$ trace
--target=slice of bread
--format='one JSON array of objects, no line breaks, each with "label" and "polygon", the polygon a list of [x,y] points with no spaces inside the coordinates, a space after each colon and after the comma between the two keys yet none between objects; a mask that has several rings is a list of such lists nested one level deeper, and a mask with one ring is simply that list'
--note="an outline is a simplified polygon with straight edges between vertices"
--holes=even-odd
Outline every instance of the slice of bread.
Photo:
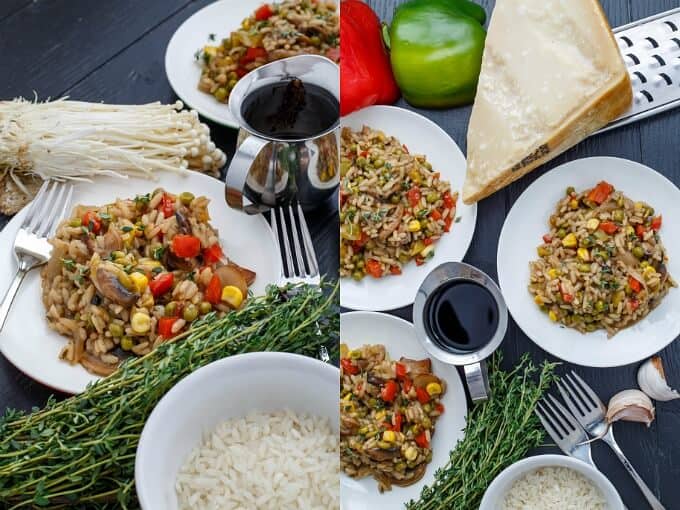
[{"label": "slice of bread", "polygon": [[497,0],[489,25],[478,88],[467,135],[467,174],[463,190],[463,201],[469,204],[479,201],[568,149],[621,115],[631,106],[632,90],[628,73],[606,18],[597,0]]}]

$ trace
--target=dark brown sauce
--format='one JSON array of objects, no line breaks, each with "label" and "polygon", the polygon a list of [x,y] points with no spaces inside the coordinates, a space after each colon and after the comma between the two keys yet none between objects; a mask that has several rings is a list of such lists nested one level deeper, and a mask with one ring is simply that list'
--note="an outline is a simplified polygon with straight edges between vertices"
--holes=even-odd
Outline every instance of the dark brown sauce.
[{"label": "dark brown sauce", "polygon": [[497,303],[490,291],[478,283],[460,280],[449,282],[437,290],[428,300],[425,313],[426,319],[426,326],[431,337],[442,349],[452,352],[459,353],[473,352],[478,350],[489,342],[494,336],[498,328],[499,320],[499,313]]},{"label": "dark brown sauce", "polygon": [[329,91],[315,84],[303,83],[298,77],[287,80],[265,85],[255,90],[248,95],[242,104],[241,113],[246,122],[254,131],[263,135],[286,140],[303,139],[313,137],[322,133],[332,127],[337,121],[339,117],[339,102]]}]

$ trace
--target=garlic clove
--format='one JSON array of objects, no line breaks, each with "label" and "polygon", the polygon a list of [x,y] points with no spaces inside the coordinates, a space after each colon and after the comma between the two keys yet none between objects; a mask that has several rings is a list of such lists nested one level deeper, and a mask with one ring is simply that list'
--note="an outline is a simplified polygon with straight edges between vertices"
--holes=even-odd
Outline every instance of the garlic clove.
[{"label": "garlic clove", "polygon": [[655,355],[640,366],[637,377],[638,384],[643,392],[653,399],[660,401],[669,401],[675,399],[680,398],[680,393],[669,387],[665,374],[661,357]]},{"label": "garlic clove", "polygon": [[645,423],[649,427],[655,416],[655,412],[653,404],[651,400],[646,394],[639,390],[635,389],[631,389],[622,391],[616,394],[610,399],[606,416],[607,422],[612,423],[619,420]]}]

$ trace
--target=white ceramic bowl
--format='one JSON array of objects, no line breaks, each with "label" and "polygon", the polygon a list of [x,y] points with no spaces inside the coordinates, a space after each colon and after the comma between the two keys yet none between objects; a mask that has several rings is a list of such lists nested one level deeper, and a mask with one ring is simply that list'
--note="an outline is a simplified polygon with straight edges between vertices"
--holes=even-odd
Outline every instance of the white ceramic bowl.
[{"label": "white ceramic bowl", "polygon": [[243,416],[252,411],[266,412],[286,409],[328,418],[338,434],[339,414],[337,400],[339,393],[339,371],[336,367],[308,357],[285,353],[259,352],[234,356],[207,365],[183,379],[162,398],[151,414],[143,430],[137,452],[135,471],[136,490],[143,510],[177,510],[177,501],[175,491],[176,476],[187,456],[202,440],[205,434],[212,431],[218,424],[226,420]]},{"label": "white ceramic bowl", "polygon": [[625,508],[621,499],[611,482],[601,473],[589,465],[579,460],[562,455],[540,455],[526,458],[513,464],[501,472],[488,487],[482,500],[479,510],[497,510],[502,508],[504,498],[508,490],[512,487],[513,483],[527,473],[543,467],[564,467],[572,469],[580,473],[598,487],[606,501],[608,510],[624,510]]}]

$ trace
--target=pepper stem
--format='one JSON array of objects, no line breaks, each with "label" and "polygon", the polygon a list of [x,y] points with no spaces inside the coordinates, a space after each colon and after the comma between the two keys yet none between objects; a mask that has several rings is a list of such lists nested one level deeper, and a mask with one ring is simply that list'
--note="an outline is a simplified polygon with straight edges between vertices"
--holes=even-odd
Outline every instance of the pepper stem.
[{"label": "pepper stem", "polygon": [[387,50],[391,50],[391,42],[389,32],[389,26],[384,22],[381,23],[381,28],[382,38],[384,43]]}]

